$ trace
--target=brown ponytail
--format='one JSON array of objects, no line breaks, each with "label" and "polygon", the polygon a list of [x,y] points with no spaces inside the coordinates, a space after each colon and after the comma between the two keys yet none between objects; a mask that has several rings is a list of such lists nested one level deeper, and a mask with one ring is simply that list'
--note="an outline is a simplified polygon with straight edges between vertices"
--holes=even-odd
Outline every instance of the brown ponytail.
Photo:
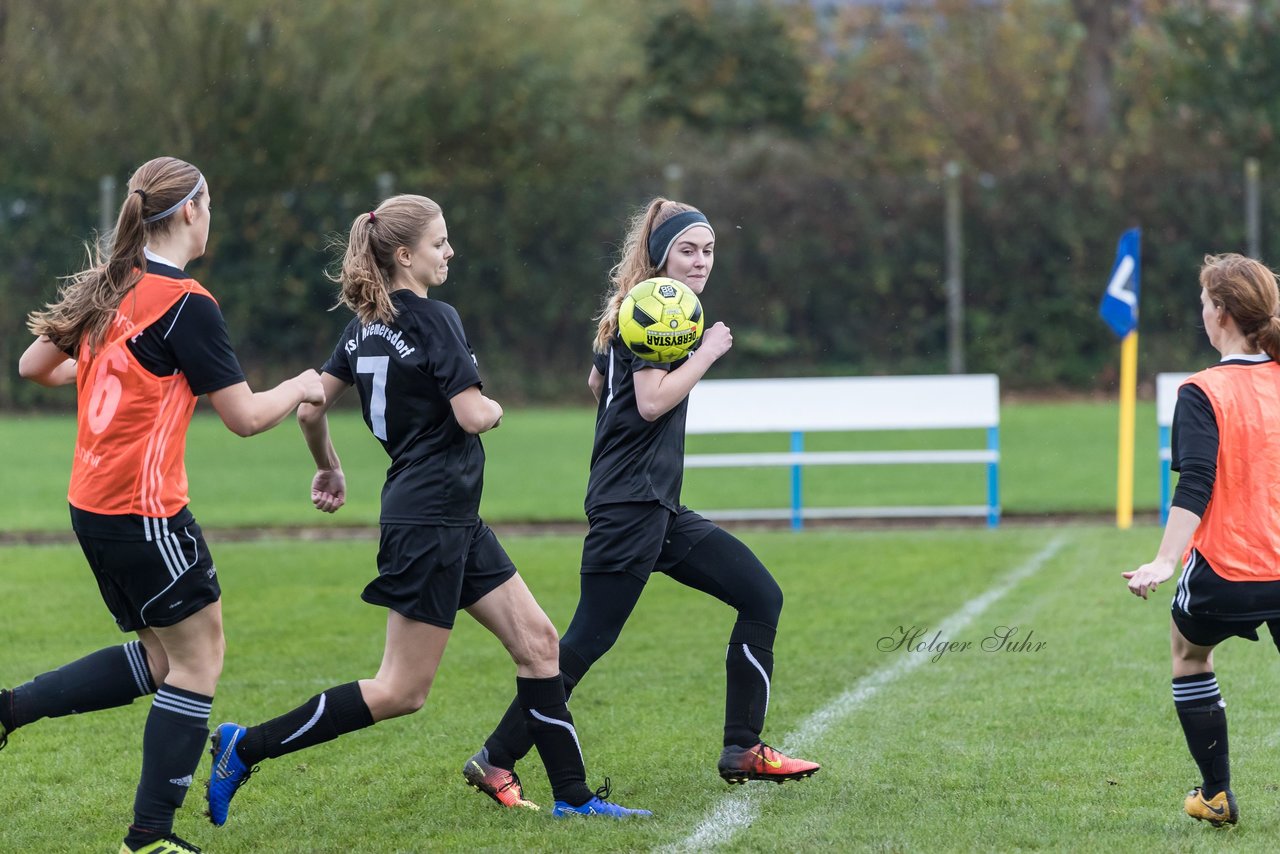
[{"label": "brown ponytail", "polygon": [[[425,196],[405,194],[391,197],[384,201],[371,212],[362,213],[355,218],[346,241],[339,273],[328,275],[331,280],[342,285],[338,305],[344,305],[356,314],[362,324],[377,322],[391,324],[398,313],[390,297],[394,268],[394,253],[401,246],[415,246],[432,222],[442,215],[442,209],[433,201]],[[344,243],[339,239],[337,246],[343,249]]]},{"label": "brown ponytail", "polygon": [[1280,317],[1272,316],[1266,319],[1255,335],[1258,348],[1269,355],[1274,360],[1280,363]]},{"label": "brown ponytail", "polygon": [[[172,157],[160,157],[143,164],[132,175],[114,228],[107,237],[108,250],[104,256],[97,244],[86,244],[87,266],[78,273],[65,278],[56,301],[28,314],[27,327],[34,335],[45,335],[59,348],[77,355],[83,342],[87,342],[91,350],[102,345],[123,297],[139,280],[146,265],[143,249],[150,237],[169,233],[175,220],[171,215],[146,224],[145,219],[164,212],[179,203],[195,189],[201,180],[200,171],[190,164]],[[202,186],[193,198],[198,200],[205,191]]]}]

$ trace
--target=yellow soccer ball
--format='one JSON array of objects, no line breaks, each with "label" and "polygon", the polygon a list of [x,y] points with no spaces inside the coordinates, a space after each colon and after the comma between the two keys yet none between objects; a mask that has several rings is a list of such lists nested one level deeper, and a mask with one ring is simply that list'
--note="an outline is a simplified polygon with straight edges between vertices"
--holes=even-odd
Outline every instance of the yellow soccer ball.
[{"label": "yellow soccer ball", "polygon": [[660,277],[643,281],[631,289],[621,305],[618,319],[619,333],[624,345],[641,358],[656,363],[671,363],[687,356],[702,336],[704,326],[702,309],[696,294],[680,281]]}]

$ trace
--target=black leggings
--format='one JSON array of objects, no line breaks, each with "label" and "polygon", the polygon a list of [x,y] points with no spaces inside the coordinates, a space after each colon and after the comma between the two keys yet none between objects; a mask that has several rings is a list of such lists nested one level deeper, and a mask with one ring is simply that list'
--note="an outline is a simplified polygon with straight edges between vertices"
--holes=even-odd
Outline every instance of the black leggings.
[{"label": "black leggings", "polygon": [[[682,584],[707,593],[731,606],[739,613],[730,638],[730,653],[726,661],[727,675],[725,743],[751,744],[758,739],[767,705],[768,681],[772,671],[772,645],[783,602],[782,591],[766,568],[746,546],[723,530],[716,529],[697,543],[667,574]],[[646,581],[627,572],[583,573],[579,604],[560,644],[560,667],[567,696],[591,667],[613,646],[643,591]],[[492,763],[510,769],[534,747],[521,707],[514,701],[485,745]],[[756,651],[757,667],[744,666],[734,651],[745,644]],[[763,682],[757,674],[762,665],[766,673]]]},{"label": "black leggings", "polygon": [[[749,548],[727,532],[717,528],[697,543],[683,560],[666,573],[677,582],[710,595],[738,611],[738,621],[764,624],[776,630],[783,604],[783,594],[773,577]],[[646,582],[627,572],[589,573],[581,575],[580,599],[570,624],[561,641],[561,669],[575,685],[591,666],[613,646],[637,602]]]}]

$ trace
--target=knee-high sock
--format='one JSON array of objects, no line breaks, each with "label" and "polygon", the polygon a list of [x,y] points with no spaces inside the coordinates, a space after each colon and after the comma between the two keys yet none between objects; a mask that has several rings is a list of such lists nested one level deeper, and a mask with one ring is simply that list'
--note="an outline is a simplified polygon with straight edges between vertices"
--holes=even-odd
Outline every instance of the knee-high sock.
[{"label": "knee-high sock", "polygon": [[1172,687],[1175,706],[1191,754],[1202,774],[1202,790],[1205,798],[1211,798],[1230,786],[1228,731],[1225,707],[1214,672],[1173,678]]},{"label": "knee-high sock", "polygon": [[251,766],[267,758],[274,758],[335,739],[343,734],[370,726],[375,722],[362,694],[357,681],[337,686],[315,696],[290,712],[256,726],[250,727],[236,747],[236,751],[242,761]]},{"label": "knee-high sock", "polygon": [[140,641],[133,641],[123,645],[104,648],[52,671],[42,674],[10,691],[0,693],[0,724],[10,731],[45,717],[55,717],[88,712],[128,705],[138,697],[153,693],[156,689],[149,670],[144,649]]},{"label": "knee-high sock", "polygon": [[584,761],[577,732],[567,705],[566,693],[562,679],[557,676],[543,679],[517,677],[517,698],[526,716],[526,728],[544,763],[555,799],[580,807],[592,798],[592,793],[586,785]]},{"label": "knee-high sock", "polygon": [[208,726],[212,697],[163,684],[157,692],[144,728],[141,775],[135,798],[134,819],[126,839],[131,848],[171,832],[174,813],[182,804],[200,760],[209,733]]},{"label": "knee-high sock", "polygon": [[[534,746],[534,740],[527,724],[528,717],[518,695],[509,705],[498,725],[485,742],[489,760],[494,765],[511,770],[519,760],[524,758]],[[561,677],[566,704],[575,686],[590,667],[577,653],[565,647],[562,642],[560,649]]]},{"label": "knee-high sock", "polygon": [[726,656],[726,695],[724,744],[751,747],[759,742],[769,702],[771,677],[773,668],[773,645],[777,628],[762,623],[739,620],[732,630]]},{"label": "knee-high sock", "polygon": [[[611,648],[644,589],[645,581],[628,573],[588,573],[581,576],[579,601],[569,626],[561,640],[559,651],[561,672],[567,697],[593,664]],[[498,726],[485,742],[491,763],[509,769],[533,747],[533,741],[526,729],[523,711],[517,698],[510,704]]]}]

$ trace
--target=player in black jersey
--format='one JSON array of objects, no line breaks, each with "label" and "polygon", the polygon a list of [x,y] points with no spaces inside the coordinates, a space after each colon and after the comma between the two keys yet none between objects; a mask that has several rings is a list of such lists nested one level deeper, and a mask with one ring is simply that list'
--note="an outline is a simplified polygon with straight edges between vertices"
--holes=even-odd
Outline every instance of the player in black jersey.
[{"label": "player in black jersey", "polygon": [[[154,694],[142,738],[142,763],[132,822],[121,848],[122,854],[180,854],[199,850],[173,834],[174,812],[182,805],[208,736],[208,718],[225,651],[219,586],[215,565],[188,503],[183,447],[196,396],[206,395],[227,427],[243,437],[267,430],[287,417],[302,401],[321,402],[320,376],[310,369],[270,390],[254,394],[244,379],[216,301],[183,268],[205,252],[211,220],[210,189],[197,167],[176,158],[160,157],[141,165],[131,177],[107,254],[70,279],[56,302],[29,316],[28,327],[37,337],[20,359],[21,376],[49,387],[77,382],[78,414],[77,449],[68,496],[72,525],[109,611],[122,631],[137,633],[138,640],[100,650],[0,694],[0,748],[15,730],[39,720],[127,705],[140,696]],[[51,827],[51,849],[81,849],[65,827]]]},{"label": "player in black jersey", "polygon": [[[783,596],[769,572],[743,543],[680,503],[687,397],[692,388],[733,343],[729,328],[720,322],[705,330],[699,349],[675,364],[655,364],[636,357],[618,338],[618,310],[631,287],[657,275],[677,279],[701,295],[713,265],[715,235],[704,214],[687,205],[657,197],[631,221],[620,261],[611,272],[611,288],[599,315],[594,360],[587,384],[599,403],[585,507],[590,527],[583,546],[580,601],[560,645],[560,667],[567,697],[593,664],[612,647],[652,573],[661,572],[683,584],[716,597],[738,611],[726,657],[727,687],[723,749],[717,769],[730,784],[755,779],[782,781],[807,777],[819,770],[818,764],[786,756],[760,741],[770,694],[774,642]],[[512,704],[480,753],[467,761],[509,773],[532,746],[517,703]]]},{"label": "player in black jersey", "polygon": [[[485,455],[478,435],[499,425],[503,408],[484,394],[476,360],[455,309],[429,296],[429,290],[445,283],[452,251],[441,209],[427,197],[401,194],[354,220],[339,277],[342,303],[356,313],[320,374],[326,394],[324,405],[300,409],[299,420],[317,466],[310,495],[317,509],[333,513],[345,502],[345,477],[329,434],[326,411],[351,385],[357,386],[365,421],[392,459],[382,493],[377,577],[365,587],[363,600],[389,608],[385,656],[375,677],[333,687],[284,715],[248,729],[230,722],[219,726],[212,737],[213,769],[208,795],[212,823],[225,823],[231,799],[257,763],[334,739],[379,721],[416,712],[426,700],[458,610],[463,608],[500,639],[515,661],[522,722],[543,758],[556,800],[553,815],[585,814],[620,818],[651,813],[619,806],[587,788],[583,761],[557,662],[557,635],[491,530],[478,518]],[[493,786],[496,799],[508,806],[538,808],[526,799],[513,775]]]}]

